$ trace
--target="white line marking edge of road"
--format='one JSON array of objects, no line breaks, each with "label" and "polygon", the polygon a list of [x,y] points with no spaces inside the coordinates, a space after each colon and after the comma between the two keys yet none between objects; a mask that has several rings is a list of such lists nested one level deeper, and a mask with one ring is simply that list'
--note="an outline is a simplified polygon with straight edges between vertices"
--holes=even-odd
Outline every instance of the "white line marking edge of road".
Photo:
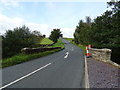
[{"label": "white line marking edge of road", "polygon": [[8,84],[4,85],[5,86],[0,87],[0,90],[9,86],[25,78],[41,70],[49,66],[50,65],[52,64],[50,63],[47,64],[38,69],[33,71],[34,72],[29,73],[24,76],[23,76],[20,78],[13,81]]},{"label": "white line marking edge of road", "polygon": [[89,84],[89,80],[88,71],[87,63],[86,56],[85,57],[85,88],[90,88]]}]

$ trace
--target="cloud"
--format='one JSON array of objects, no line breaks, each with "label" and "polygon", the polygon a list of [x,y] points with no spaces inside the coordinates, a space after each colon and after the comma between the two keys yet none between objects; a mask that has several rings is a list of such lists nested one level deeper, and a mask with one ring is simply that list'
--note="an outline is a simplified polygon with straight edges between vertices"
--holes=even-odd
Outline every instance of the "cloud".
[{"label": "cloud", "polygon": [[73,38],[73,33],[75,32],[75,28],[61,28],[61,31],[63,35],[63,37],[66,37]]},{"label": "cloud", "polygon": [[4,6],[9,7],[10,6],[15,7],[19,7],[19,2],[18,2],[15,0],[1,0],[0,3],[2,3]]},{"label": "cloud", "polygon": [[55,8],[55,6],[53,2],[47,2],[46,5],[48,8]]},{"label": "cloud", "polygon": [[24,20],[23,19],[18,17],[12,18],[6,16],[2,14],[0,14],[0,25],[1,23],[0,28],[0,33],[3,34],[7,31],[5,30],[11,29],[9,30],[13,30],[13,28],[23,26],[21,25],[25,25],[29,27],[31,31],[36,30],[40,31],[42,34],[46,34],[48,36],[50,32],[50,30],[49,26],[45,24],[41,24],[30,22],[28,22]]},{"label": "cloud", "polygon": [[[107,2],[111,0],[15,0],[13,1],[24,2]],[[5,0],[8,1],[12,1],[10,0]],[[113,0],[112,0],[113,2],[115,1]]]},{"label": "cloud", "polygon": [[12,8],[18,8],[23,9],[23,7],[24,6],[20,5],[20,2],[16,0],[0,0],[0,4],[3,5],[1,6],[5,8],[1,8],[0,6],[0,13],[1,13],[6,10],[8,10]]},{"label": "cloud", "polygon": [[41,24],[30,22],[26,22],[26,24],[25,25],[29,27],[31,30],[32,31],[36,30],[41,32],[41,34],[44,34],[48,37],[52,29],[51,27],[50,29],[50,26],[46,24]]},{"label": "cloud", "polygon": [[5,33],[7,29],[13,29],[13,28],[21,25],[24,21],[23,19],[17,17],[13,18],[10,18],[2,14],[0,14],[0,33],[3,34]]},{"label": "cloud", "polygon": [[[0,14],[0,34],[4,34],[6,31],[6,30],[10,29],[8,30],[13,30],[13,28],[22,26],[23,25],[27,25],[25,26],[30,27],[28,28],[32,31],[36,30],[41,32],[41,33],[46,35],[48,37],[49,36],[51,32],[55,27],[50,27],[49,25],[45,24],[41,24],[32,22],[28,22],[21,18],[17,17],[11,18],[6,16],[2,14]],[[64,37],[73,37],[73,34],[75,29],[73,28],[62,28],[59,30],[61,30]]]}]

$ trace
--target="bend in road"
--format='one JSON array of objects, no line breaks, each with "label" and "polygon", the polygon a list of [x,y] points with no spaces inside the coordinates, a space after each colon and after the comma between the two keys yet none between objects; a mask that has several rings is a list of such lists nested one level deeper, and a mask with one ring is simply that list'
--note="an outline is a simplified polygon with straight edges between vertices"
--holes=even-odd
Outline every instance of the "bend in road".
[{"label": "bend in road", "polygon": [[[2,84],[2,86],[9,85],[6,87],[9,88],[84,88],[84,57],[83,50],[76,46],[72,44],[66,40],[63,39],[63,41],[65,44],[65,49],[61,51],[47,56],[30,61],[20,64],[5,68],[2,71],[3,80]],[[48,64],[50,63],[52,64],[44,68],[43,69],[36,72],[35,73],[28,76],[23,79],[16,82],[10,85],[7,84],[9,84],[31,73]],[[66,58],[63,57],[67,56],[66,57]]]}]

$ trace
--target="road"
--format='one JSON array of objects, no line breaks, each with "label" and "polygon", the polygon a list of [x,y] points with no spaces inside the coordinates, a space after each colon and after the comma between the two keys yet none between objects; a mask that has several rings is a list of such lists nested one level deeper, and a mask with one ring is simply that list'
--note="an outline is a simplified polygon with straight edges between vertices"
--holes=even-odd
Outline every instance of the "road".
[{"label": "road", "polygon": [[35,59],[31,61],[20,64],[5,68],[2,71],[2,88],[84,88],[84,55],[82,49],[70,43],[70,42],[63,39],[63,41],[65,44],[65,49],[59,52],[46,56],[41,58]]}]

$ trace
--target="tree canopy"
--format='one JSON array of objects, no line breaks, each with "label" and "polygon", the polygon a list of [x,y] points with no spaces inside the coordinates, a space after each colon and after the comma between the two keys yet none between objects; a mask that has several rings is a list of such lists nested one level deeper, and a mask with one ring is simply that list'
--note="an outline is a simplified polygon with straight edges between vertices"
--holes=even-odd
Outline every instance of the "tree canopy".
[{"label": "tree canopy", "polygon": [[7,30],[5,34],[2,38],[2,42],[3,46],[2,44],[3,49],[3,53],[2,54],[3,58],[12,56],[16,54],[20,53],[20,50],[25,47],[29,47],[31,45],[35,44],[39,41],[40,41],[42,37],[40,33],[41,32],[36,31],[30,32],[29,28],[24,25],[25,26],[19,27],[14,28],[14,30]]},{"label": "tree canopy", "polygon": [[49,37],[49,39],[50,39],[55,43],[56,43],[58,38],[61,37],[62,37],[63,33],[62,35],[60,29],[53,29],[53,31],[51,31],[51,33]]},{"label": "tree canopy", "polygon": [[81,19],[78,25],[76,27],[74,35],[74,41],[78,44],[86,45],[90,44],[96,48],[108,48],[112,49],[111,60],[115,61],[115,62],[120,64],[119,62],[120,56],[120,52],[119,54],[120,48],[120,0],[116,0],[115,2],[109,2],[107,3],[109,8],[111,8],[111,10],[106,10],[101,16],[97,16],[97,18],[96,18],[91,22],[90,18],[86,17],[86,22],[83,22]]},{"label": "tree canopy", "polygon": [[76,25],[76,29],[74,34],[75,42],[79,44],[79,43],[85,45],[91,44],[96,47],[120,47],[120,2],[119,0],[115,2],[109,2],[107,3],[109,8],[111,7],[111,10],[107,10],[100,16],[99,16],[93,20],[93,21],[92,23],[90,17],[86,17],[86,22],[83,22],[81,19],[78,25],[77,27]]},{"label": "tree canopy", "polygon": [[83,22],[83,20],[80,20],[80,21],[76,27],[74,35],[74,40],[77,44],[81,44],[85,45],[89,44],[89,40],[87,39],[89,39],[88,34],[88,32],[91,26],[91,21],[90,17],[86,17],[86,22]]}]

